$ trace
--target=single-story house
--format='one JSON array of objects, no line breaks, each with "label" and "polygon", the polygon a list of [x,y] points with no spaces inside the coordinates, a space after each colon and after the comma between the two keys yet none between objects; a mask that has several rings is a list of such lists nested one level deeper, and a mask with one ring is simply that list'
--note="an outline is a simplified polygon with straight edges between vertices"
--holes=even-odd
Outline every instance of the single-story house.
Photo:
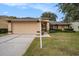
[{"label": "single-story house", "polygon": [[[9,20],[8,18],[8,31],[9,33],[20,34],[38,34],[40,31],[40,20],[37,18],[32,18],[22,19],[18,18],[20,19],[13,19]],[[45,32],[49,30],[49,26],[48,19],[45,19],[41,21],[41,26],[43,31],[45,31]]]}]

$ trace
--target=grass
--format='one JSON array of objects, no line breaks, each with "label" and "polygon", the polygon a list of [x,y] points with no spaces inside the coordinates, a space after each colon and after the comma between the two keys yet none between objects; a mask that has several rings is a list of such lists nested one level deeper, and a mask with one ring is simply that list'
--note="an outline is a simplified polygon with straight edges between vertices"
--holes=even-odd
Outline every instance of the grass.
[{"label": "grass", "polygon": [[7,35],[7,33],[2,33],[4,34],[0,34],[0,37]]},{"label": "grass", "polygon": [[26,55],[29,56],[78,56],[79,54],[79,32],[75,33],[64,33],[58,32],[60,33],[53,33],[49,34],[52,36],[49,38],[43,38],[43,48],[40,49],[40,47],[39,42],[40,42],[39,38],[35,38],[31,45],[28,49],[24,54],[25,57]]}]

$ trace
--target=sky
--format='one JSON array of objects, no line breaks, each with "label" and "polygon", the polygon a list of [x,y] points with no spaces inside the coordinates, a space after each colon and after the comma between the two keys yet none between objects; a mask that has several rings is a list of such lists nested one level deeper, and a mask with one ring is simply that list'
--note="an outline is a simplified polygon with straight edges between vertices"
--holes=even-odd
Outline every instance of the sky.
[{"label": "sky", "polygon": [[58,9],[58,6],[55,6],[58,4],[52,3],[0,3],[0,15],[14,16],[19,17],[33,17],[37,18],[41,16],[43,12],[50,12],[54,13],[58,16],[57,21],[62,21],[62,17],[64,16],[62,12],[61,14]]}]

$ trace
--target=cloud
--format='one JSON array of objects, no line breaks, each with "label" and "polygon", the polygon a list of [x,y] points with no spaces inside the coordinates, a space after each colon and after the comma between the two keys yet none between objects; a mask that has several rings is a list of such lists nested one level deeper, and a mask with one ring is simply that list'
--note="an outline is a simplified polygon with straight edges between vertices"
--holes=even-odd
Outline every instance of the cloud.
[{"label": "cloud", "polygon": [[3,14],[4,15],[9,13],[6,11],[0,11],[0,14]]},{"label": "cloud", "polygon": [[26,9],[28,7],[23,6],[22,9]]},{"label": "cloud", "polygon": [[47,3],[43,4],[45,3],[38,3],[40,4],[36,3],[8,3],[4,4],[6,5],[14,7],[17,7],[22,9],[26,9],[26,8],[30,7],[34,9],[40,10],[44,12],[47,11],[52,11],[52,4]]},{"label": "cloud", "polygon": [[52,11],[52,10],[51,6],[48,6],[44,4],[34,4],[36,5],[33,4],[29,6],[35,9],[40,10],[44,12],[47,11]]},{"label": "cloud", "polygon": [[7,14],[9,12],[6,11],[4,12],[3,13],[3,14]]},{"label": "cloud", "polygon": [[23,9],[24,9],[28,8],[25,6],[29,4],[23,3],[4,3],[4,5],[11,6],[11,7],[15,7]]},{"label": "cloud", "polygon": [[5,3],[5,5],[12,6],[24,6],[28,4],[23,3]]}]

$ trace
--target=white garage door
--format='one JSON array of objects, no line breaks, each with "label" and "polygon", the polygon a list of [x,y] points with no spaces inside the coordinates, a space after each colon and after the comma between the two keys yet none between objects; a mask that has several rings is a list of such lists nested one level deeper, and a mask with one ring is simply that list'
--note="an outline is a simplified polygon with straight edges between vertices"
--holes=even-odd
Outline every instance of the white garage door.
[{"label": "white garage door", "polygon": [[36,32],[37,32],[39,28],[38,29],[39,25],[38,27],[38,22],[14,22],[12,28],[13,26],[13,31],[12,29],[13,33],[18,34],[36,34]]}]

